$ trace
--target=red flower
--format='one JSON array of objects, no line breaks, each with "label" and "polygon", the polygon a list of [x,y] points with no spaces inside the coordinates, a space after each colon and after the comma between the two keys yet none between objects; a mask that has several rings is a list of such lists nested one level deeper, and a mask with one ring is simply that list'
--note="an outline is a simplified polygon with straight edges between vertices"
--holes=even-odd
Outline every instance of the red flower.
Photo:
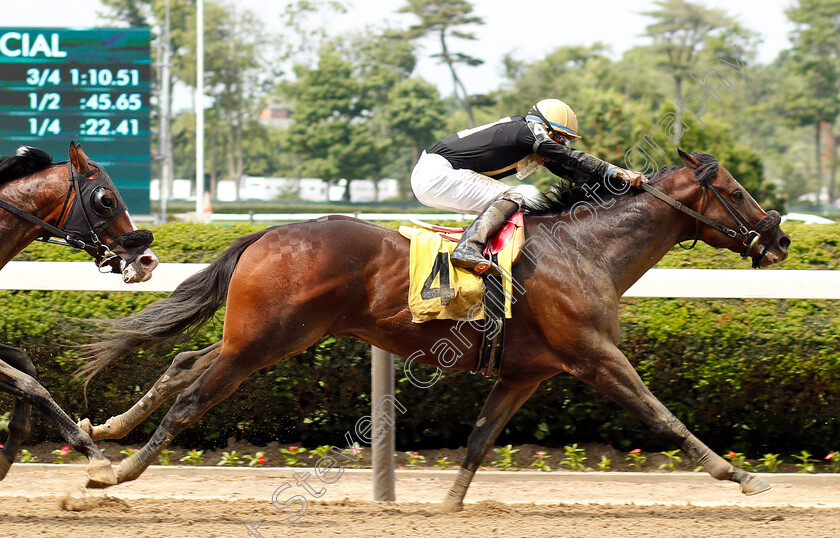
[{"label": "red flower", "polygon": [[538,451],[537,450],[536,455],[541,456],[545,455],[545,452],[543,451]]},{"label": "red flower", "polygon": [[4,445],[2,444],[0,444],[0,449],[3,449],[4,447]]},{"label": "red flower", "polygon": [[630,451],[630,454],[636,454],[641,453],[641,449],[639,448],[637,448]]},{"label": "red flower", "polygon": [[70,452],[70,448],[69,445],[66,445],[61,449],[60,454],[61,456],[65,456]]},{"label": "red flower", "polygon": [[291,451],[297,450],[300,447],[296,446],[289,446],[288,450]]},{"label": "red flower", "polygon": [[[828,460],[832,460],[835,454],[834,451],[830,451],[830,453],[826,455],[824,459]],[[0,448],[2,448],[2,445],[0,445]]]},{"label": "red flower", "polygon": [[257,461],[259,463],[264,463],[266,460],[267,459],[263,456],[260,456]]},{"label": "red flower", "polygon": [[727,455],[728,457],[733,458],[738,456],[738,453],[734,452],[735,451],[730,451]]}]

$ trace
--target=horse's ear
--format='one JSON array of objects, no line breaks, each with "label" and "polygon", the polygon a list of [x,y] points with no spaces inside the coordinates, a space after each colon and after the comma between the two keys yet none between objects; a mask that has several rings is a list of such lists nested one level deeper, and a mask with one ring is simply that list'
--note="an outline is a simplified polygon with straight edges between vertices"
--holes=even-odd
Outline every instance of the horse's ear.
[{"label": "horse's ear", "polygon": [[686,165],[690,168],[695,169],[701,165],[700,161],[690,154],[684,152],[681,148],[677,148],[679,156]]},{"label": "horse's ear", "polygon": [[88,159],[81,147],[76,145],[73,141],[71,141],[69,151],[70,160],[74,168],[81,174],[85,174],[90,170],[90,166],[88,164]]}]

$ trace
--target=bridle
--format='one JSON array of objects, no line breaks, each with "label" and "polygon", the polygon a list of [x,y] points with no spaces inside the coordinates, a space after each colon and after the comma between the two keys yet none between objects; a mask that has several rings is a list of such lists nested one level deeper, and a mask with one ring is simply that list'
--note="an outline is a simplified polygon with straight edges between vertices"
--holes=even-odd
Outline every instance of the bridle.
[{"label": "bridle", "polygon": [[[120,262],[130,265],[153,241],[153,233],[148,230],[133,230],[117,236],[111,226],[127,209],[112,182],[105,171],[91,163],[92,169],[85,173],[80,173],[68,160],[69,186],[57,223],[57,227],[0,198],[0,207],[42,228],[47,232],[37,239],[46,242],[83,250],[93,257],[97,266],[101,272],[121,273]],[[110,246],[106,246],[99,238],[99,234],[106,229],[116,238]],[[131,253],[123,257],[111,249],[122,245],[125,250],[132,249]],[[109,186],[114,199],[110,204],[104,202],[110,199],[105,196]]]},{"label": "bridle", "polygon": [[[694,170],[702,190],[702,200],[701,209],[699,213],[690,208],[647,183],[642,183],[641,188],[672,207],[696,219],[697,225],[694,238],[692,244],[687,247],[680,243],[681,247],[687,250],[692,249],[698,242],[702,224],[706,225],[740,242],[744,247],[741,257],[746,259],[753,248],[761,239],[762,234],[770,230],[775,229],[774,237],[768,242],[768,246],[776,240],[780,231],[781,216],[776,210],[769,211],[765,217],[753,226],[745,216],[735,207],[715,188],[710,179],[711,173],[704,169],[699,173]],[[715,197],[735,224],[735,228],[726,225],[705,216],[708,195],[707,189],[711,191]],[[753,257],[752,268],[758,268],[770,248],[764,248],[760,254]]]}]

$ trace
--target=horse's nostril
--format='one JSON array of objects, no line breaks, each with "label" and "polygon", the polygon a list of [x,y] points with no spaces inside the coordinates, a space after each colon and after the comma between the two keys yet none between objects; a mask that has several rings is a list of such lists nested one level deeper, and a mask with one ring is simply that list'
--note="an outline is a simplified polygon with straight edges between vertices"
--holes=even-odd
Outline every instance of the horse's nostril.
[{"label": "horse's nostril", "polygon": [[784,236],[779,239],[778,243],[781,249],[785,251],[787,251],[787,250],[791,243],[791,239],[787,236]]},{"label": "horse's nostril", "polygon": [[157,266],[158,262],[155,256],[147,255],[143,255],[139,257],[139,261],[140,265],[147,269],[151,269]]}]

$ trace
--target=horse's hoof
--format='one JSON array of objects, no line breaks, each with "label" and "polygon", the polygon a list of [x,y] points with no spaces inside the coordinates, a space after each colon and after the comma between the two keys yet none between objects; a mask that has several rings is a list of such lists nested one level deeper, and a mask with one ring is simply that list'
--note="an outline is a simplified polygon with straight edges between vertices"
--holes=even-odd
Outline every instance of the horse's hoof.
[{"label": "horse's hoof", "polygon": [[440,506],[440,512],[444,514],[453,513],[459,512],[463,510],[463,503],[447,498]]},{"label": "horse's hoof", "polygon": [[88,481],[85,487],[92,489],[99,489],[108,487],[118,483],[117,477],[110,463],[106,460],[94,460],[89,463],[87,471],[88,477]]},{"label": "horse's hoof", "polygon": [[749,474],[747,478],[740,482],[740,489],[742,493],[748,496],[758,494],[771,489],[771,485],[765,480],[753,474]]},{"label": "horse's hoof", "polygon": [[0,480],[4,479],[12,464],[12,462],[4,455],[0,452]]},{"label": "horse's hoof", "polygon": [[90,420],[86,418],[77,421],[77,426],[88,435],[92,437],[93,433],[93,428],[92,424]]}]

